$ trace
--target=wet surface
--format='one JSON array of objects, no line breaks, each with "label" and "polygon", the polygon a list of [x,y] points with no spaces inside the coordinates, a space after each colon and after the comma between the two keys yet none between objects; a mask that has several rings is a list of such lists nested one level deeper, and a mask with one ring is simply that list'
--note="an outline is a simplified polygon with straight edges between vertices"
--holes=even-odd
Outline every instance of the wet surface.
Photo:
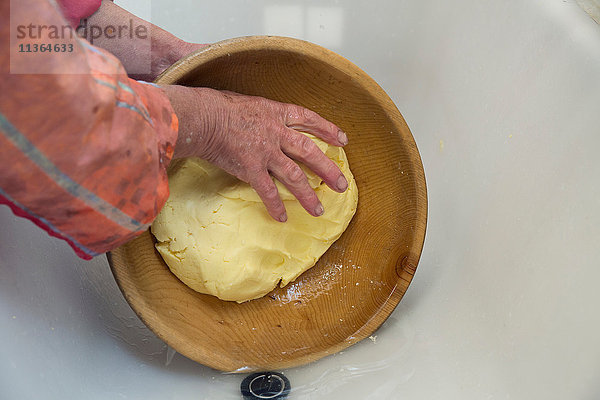
[{"label": "wet surface", "polygon": [[[293,385],[289,399],[402,399],[406,398],[481,399],[592,399],[600,397],[600,325],[598,280],[600,208],[599,157],[600,32],[597,24],[572,1],[446,2],[424,1],[372,2],[342,1],[278,3],[265,1],[231,1],[223,4],[152,1],[153,20],[189,40],[207,42],[248,34],[271,33],[294,35],[326,45],[360,66],[384,87],[406,118],[421,152],[428,183],[430,211],[425,248],[411,287],[395,312],[375,335],[342,352],[305,367],[284,371]],[[65,244],[51,238],[28,222],[14,218],[5,206],[0,209],[0,398],[13,400],[78,398],[93,399],[240,399],[239,386],[244,374],[221,374],[172,352],[139,321],[118,290],[104,257],[86,263],[76,258]],[[281,301],[294,301],[297,295],[292,288],[279,294]],[[559,376],[561,385],[547,385]]]}]

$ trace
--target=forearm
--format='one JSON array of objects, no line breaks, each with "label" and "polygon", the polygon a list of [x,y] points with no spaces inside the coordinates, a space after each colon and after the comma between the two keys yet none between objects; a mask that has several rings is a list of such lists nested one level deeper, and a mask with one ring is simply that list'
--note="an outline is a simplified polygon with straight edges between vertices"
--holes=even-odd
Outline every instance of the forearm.
[{"label": "forearm", "polygon": [[[0,73],[0,158],[6,167],[0,175],[0,204],[8,204],[16,215],[28,218],[54,236],[66,240],[80,256],[87,259],[116,247],[143,232],[152,221],[168,197],[167,166],[171,159],[177,136],[178,122],[169,100],[161,89],[129,79],[120,63],[106,51],[92,47],[82,41],[67,37],[64,43],[73,47],[71,52],[10,53],[10,47],[0,47],[0,65],[28,73]],[[30,23],[36,26],[64,26],[67,22],[53,4],[46,0],[21,0],[11,5],[10,14],[15,23]],[[45,29],[40,37],[24,41],[46,43],[53,41],[50,31]],[[0,24],[0,37],[10,37],[10,24]],[[8,2],[0,2],[0,15],[8,15]]]},{"label": "forearm", "polygon": [[98,11],[89,17],[79,30],[91,43],[112,53],[121,61],[131,78],[153,81],[164,69],[184,56],[206,45],[186,42],[166,31],[128,12],[110,1],[103,1]]}]

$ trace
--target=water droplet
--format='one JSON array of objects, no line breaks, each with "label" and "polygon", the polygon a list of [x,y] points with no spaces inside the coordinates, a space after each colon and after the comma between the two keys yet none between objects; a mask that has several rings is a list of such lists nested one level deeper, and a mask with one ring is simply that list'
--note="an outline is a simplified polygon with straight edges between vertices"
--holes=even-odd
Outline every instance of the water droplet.
[{"label": "water droplet", "polygon": [[167,346],[166,359],[165,366],[169,366],[173,358],[176,353],[175,349],[169,346]]}]

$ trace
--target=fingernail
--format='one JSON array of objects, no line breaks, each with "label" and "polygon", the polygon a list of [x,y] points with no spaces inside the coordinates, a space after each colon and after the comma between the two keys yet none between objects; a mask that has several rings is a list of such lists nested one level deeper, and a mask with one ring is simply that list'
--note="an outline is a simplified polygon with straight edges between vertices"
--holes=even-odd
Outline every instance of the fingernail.
[{"label": "fingernail", "polygon": [[346,145],[348,143],[348,139],[346,135],[343,131],[339,130],[338,133],[338,140],[342,145]]},{"label": "fingernail", "polygon": [[338,190],[342,192],[346,190],[348,186],[348,183],[344,175],[342,175],[338,178],[337,182],[337,186]]},{"label": "fingernail", "polygon": [[322,205],[320,203],[315,209],[315,213],[318,217],[319,216],[323,215],[324,211],[324,209]]},{"label": "fingernail", "polygon": [[287,214],[285,211],[284,213],[280,215],[279,220],[281,222],[286,222],[287,220]]}]

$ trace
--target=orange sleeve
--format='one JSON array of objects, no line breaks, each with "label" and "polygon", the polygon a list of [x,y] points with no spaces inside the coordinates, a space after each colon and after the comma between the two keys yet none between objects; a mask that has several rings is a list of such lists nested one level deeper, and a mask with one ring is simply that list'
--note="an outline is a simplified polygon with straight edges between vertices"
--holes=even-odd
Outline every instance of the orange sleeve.
[{"label": "orange sleeve", "polygon": [[[1,1],[3,25],[0,29],[0,38],[11,38],[10,46],[2,45],[0,85],[0,158],[3,170],[0,176],[0,203],[8,204],[17,215],[26,217],[53,235],[67,241],[81,257],[88,259],[118,246],[146,230],[168,198],[167,167],[172,157],[177,135],[178,122],[168,99],[159,87],[129,79],[119,61],[108,53],[76,37],[59,40],[46,36],[16,40],[7,23],[9,2],[11,23],[20,19],[31,23],[68,25],[56,5],[44,0],[22,0],[18,2]],[[71,43],[74,51],[68,53],[17,53],[18,44]],[[32,68],[34,72],[18,73]]]}]

